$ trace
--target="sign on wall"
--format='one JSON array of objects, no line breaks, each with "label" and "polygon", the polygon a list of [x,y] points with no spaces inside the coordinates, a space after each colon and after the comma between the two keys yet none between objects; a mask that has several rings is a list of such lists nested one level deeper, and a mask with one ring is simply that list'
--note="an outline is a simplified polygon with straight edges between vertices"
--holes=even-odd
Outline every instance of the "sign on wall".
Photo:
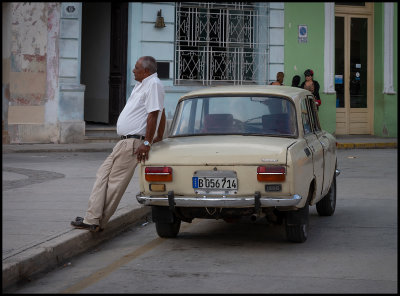
[{"label": "sign on wall", "polygon": [[62,14],[62,18],[78,18],[79,16],[79,10],[78,3],[72,2],[65,2],[63,3],[62,4],[62,8],[61,12]]},{"label": "sign on wall", "polygon": [[308,30],[307,25],[299,25],[298,28],[298,42],[301,43],[307,43],[308,39]]}]

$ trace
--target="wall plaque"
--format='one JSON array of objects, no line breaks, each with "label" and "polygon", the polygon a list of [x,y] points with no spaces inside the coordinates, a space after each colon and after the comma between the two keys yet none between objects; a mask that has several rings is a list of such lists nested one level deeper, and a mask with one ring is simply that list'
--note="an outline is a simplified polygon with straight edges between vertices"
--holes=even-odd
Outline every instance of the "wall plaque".
[{"label": "wall plaque", "polygon": [[307,43],[308,41],[308,30],[307,25],[299,25],[298,28],[298,42],[301,43]]},{"label": "wall plaque", "polygon": [[79,9],[80,3],[68,2],[63,2],[62,5],[61,14],[62,12],[62,18],[78,18],[79,16]]}]

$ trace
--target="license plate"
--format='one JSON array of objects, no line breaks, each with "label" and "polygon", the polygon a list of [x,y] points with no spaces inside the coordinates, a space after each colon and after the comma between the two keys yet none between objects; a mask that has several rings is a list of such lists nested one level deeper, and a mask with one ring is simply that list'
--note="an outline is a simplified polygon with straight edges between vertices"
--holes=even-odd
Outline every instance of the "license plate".
[{"label": "license plate", "polygon": [[193,188],[198,189],[211,189],[228,190],[232,190],[237,189],[237,178],[217,177],[194,177],[192,178],[193,184]]}]

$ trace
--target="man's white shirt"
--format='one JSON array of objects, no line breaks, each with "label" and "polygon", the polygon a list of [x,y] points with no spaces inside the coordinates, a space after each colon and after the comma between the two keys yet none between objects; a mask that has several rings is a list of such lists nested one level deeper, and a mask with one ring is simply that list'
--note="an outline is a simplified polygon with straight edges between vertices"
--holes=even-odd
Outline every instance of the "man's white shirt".
[{"label": "man's white shirt", "polygon": [[164,108],[164,102],[165,92],[162,84],[156,73],[154,73],[136,84],[130,96],[117,121],[117,134],[120,135],[134,135],[133,134],[145,136],[147,123],[148,114],[159,109],[157,124],[157,128],[160,121],[163,108]]}]

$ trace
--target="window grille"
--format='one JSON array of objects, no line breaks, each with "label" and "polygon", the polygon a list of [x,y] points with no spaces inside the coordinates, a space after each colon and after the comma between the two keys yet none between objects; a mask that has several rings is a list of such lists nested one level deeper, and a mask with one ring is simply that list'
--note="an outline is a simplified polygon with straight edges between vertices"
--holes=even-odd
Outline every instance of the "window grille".
[{"label": "window grille", "polygon": [[207,2],[203,3],[193,2],[176,2],[176,35],[175,48],[176,52],[175,85],[193,85],[200,84],[204,85],[227,84],[266,84],[267,78],[268,44],[268,23],[269,11],[267,3],[249,2]]}]

